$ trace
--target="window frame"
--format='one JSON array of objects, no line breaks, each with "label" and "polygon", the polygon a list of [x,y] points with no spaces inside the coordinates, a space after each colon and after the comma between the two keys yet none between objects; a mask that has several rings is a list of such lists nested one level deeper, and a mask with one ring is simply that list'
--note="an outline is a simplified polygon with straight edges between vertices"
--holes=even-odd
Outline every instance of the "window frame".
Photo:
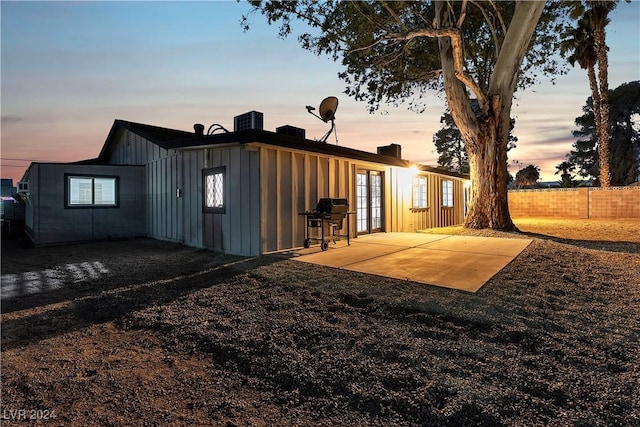
[{"label": "window frame", "polygon": [[[412,188],[412,209],[416,210],[421,209],[426,209],[429,207],[428,198],[428,177],[424,175],[419,175],[414,178]],[[424,186],[421,185],[421,181],[424,181]],[[417,195],[419,200],[416,200],[416,196]],[[421,205],[423,201],[424,202],[424,206]],[[424,190],[424,192],[421,191]]]},{"label": "window frame", "polygon": [[[112,209],[120,207],[120,198],[119,183],[120,177],[116,175],[88,174],[73,173],[64,173],[64,205],[65,209]],[[77,204],[71,203],[71,179],[84,179],[91,180],[91,203],[81,204]],[[114,179],[114,204],[96,204],[95,197],[96,193],[95,188],[95,179]]]},{"label": "window frame", "polygon": [[[226,167],[223,166],[203,169],[202,174],[202,208],[204,213],[226,214],[227,198],[227,180]],[[207,177],[212,175],[222,174],[222,206],[207,206]]]},{"label": "window frame", "polygon": [[442,208],[454,208],[454,180],[446,180],[442,180]]}]

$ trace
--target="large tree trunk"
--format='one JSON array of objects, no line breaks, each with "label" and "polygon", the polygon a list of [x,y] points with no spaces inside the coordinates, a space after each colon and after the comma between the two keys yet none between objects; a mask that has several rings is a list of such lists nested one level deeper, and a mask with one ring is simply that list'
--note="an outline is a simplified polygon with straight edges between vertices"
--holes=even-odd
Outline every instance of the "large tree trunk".
[{"label": "large tree trunk", "polygon": [[[487,228],[510,231],[516,229],[510,217],[507,196],[507,146],[511,107],[519,68],[543,9],[545,2],[518,2],[498,56],[489,87],[484,90],[476,86],[472,88],[480,104],[481,114],[477,117],[471,107],[471,100],[467,89],[462,82],[468,82],[469,78],[460,67],[456,68],[455,53],[459,60],[464,46],[456,45],[460,42],[448,37],[439,37],[438,41],[443,72],[443,79],[448,104],[453,118],[463,138],[469,155],[470,175],[472,184],[470,205],[465,222],[465,228]],[[455,21],[446,2],[438,1],[436,5],[436,24],[438,29],[455,28]]]},{"label": "large tree trunk", "polygon": [[508,174],[507,167],[507,132],[504,131],[500,117],[489,119],[481,125],[477,136],[478,140],[467,145],[470,167],[470,175],[473,185],[471,190],[472,195],[467,215],[465,221],[465,227],[478,229],[487,228],[498,230],[511,231],[516,229],[509,214],[507,191]]},{"label": "large tree trunk", "polygon": [[605,40],[604,21],[606,14],[601,21],[598,21],[594,30],[594,40],[595,48],[598,60],[598,75],[600,96],[599,99],[599,115],[595,116],[599,128],[598,141],[598,154],[600,170],[599,175],[601,187],[611,187],[609,132],[609,113],[608,90],[608,67],[607,48]]},{"label": "large tree trunk", "polygon": [[[603,139],[603,132],[601,118],[601,103],[600,92],[594,64],[589,64],[587,67],[587,71],[592,97],[592,107],[594,115],[594,122],[596,135],[595,138],[597,145],[598,155],[600,160],[601,155],[601,151],[603,148],[601,142]],[[599,160],[598,169],[598,183],[602,185],[602,168],[603,163]],[[608,153],[608,144],[606,144],[607,151]],[[607,168],[608,164],[604,166]]]}]

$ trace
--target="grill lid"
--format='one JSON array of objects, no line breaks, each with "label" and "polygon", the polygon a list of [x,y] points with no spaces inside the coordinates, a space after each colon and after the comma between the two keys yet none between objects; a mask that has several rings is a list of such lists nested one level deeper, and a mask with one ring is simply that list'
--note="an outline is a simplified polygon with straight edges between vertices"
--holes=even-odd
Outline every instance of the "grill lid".
[{"label": "grill lid", "polygon": [[316,212],[323,213],[345,213],[348,209],[348,204],[347,199],[343,198],[320,198],[316,207]]}]

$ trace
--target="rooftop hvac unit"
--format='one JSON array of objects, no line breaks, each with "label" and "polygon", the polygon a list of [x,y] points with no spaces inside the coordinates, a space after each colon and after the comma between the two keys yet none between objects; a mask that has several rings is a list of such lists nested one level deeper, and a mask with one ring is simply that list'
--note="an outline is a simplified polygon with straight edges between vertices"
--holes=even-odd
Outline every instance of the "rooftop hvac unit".
[{"label": "rooftop hvac unit", "polygon": [[29,191],[29,182],[25,181],[23,182],[18,182],[17,185],[17,193],[28,193]]},{"label": "rooftop hvac unit", "polygon": [[234,117],[234,132],[246,130],[256,129],[261,130],[263,129],[263,113],[255,111],[251,111]]},{"label": "rooftop hvac unit", "polygon": [[306,134],[306,133],[305,129],[300,128],[289,125],[286,125],[276,128],[276,133],[281,134],[283,134],[300,138],[305,138]]}]

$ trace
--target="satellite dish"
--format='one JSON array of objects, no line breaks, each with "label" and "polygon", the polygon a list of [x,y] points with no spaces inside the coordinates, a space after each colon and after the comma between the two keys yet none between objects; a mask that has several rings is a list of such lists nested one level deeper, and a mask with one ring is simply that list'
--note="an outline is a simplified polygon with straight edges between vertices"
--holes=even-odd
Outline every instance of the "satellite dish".
[{"label": "satellite dish", "polygon": [[[338,105],[338,98],[333,96],[329,96],[322,101],[319,107],[319,115],[313,112],[315,108],[311,106],[306,106],[307,111],[311,114],[325,122],[331,122],[331,128],[320,140],[320,142],[326,143],[328,136],[334,131],[335,127],[335,113],[337,109]],[[336,144],[337,142],[337,136],[336,138]]]},{"label": "satellite dish", "polygon": [[319,107],[319,114],[321,118],[324,122],[333,121],[335,118],[335,113],[337,109],[338,105],[338,97],[331,96],[324,99],[321,103]]}]

